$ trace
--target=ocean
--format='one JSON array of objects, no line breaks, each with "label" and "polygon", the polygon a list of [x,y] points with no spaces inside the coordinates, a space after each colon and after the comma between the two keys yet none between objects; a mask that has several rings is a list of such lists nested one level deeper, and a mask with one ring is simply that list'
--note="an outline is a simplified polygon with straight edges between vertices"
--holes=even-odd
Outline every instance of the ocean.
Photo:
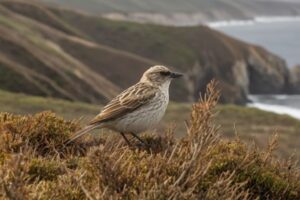
[{"label": "ocean", "polygon": [[250,94],[249,99],[253,102],[246,105],[249,107],[254,107],[263,110],[279,114],[282,114],[289,115],[300,120],[300,95],[251,95]]},{"label": "ocean", "polygon": [[[250,43],[256,44],[264,47],[270,51],[285,59],[289,67],[292,67],[300,63],[300,17],[279,17],[267,18],[261,17],[253,20],[245,21],[216,22],[209,24],[209,26],[222,32],[226,33],[226,34]],[[300,95],[252,95],[248,98],[253,102],[248,104],[249,107],[255,107],[264,110],[280,114],[286,114],[298,119],[300,119]]]},{"label": "ocean", "polygon": [[289,67],[292,67],[300,63],[300,17],[259,17],[254,20],[242,21],[227,21],[210,23],[209,26],[236,38],[240,39],[244,41],[262,46],[274,53],[285,59]]}]

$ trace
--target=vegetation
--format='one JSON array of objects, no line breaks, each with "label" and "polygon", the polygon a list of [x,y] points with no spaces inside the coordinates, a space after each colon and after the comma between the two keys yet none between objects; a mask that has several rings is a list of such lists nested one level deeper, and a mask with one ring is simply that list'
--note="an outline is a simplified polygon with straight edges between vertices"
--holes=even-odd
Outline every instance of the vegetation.
[{"label": "vegetation", "polygon": [[[118,13],[135,13],[133,12],[142,13],[160,13],[165,15],[166,17],[171,14],[183,13],[192,14],[196,13],[200,15],[199,17],[201,21],[216,21],[234,19],[248,19],[254,16],[268,15],[272,16],[285,15],[289,16],[292,13],[297,14],[297,9],[299,6],[296,2],[284,1],[285,0],[277,1],[263,1],[247,2],[247,4],[242,0],[229,0],[225,1],[213,0],[208,1],[206,0],[188,0],[184,1],[176,0],[153,0],[150,2],[146,0],[142,0],[138,2],[134,0],[119,0],[115,1],[95,0],[88,0],[84,1],[76,0],[42,0],[51,4],[58,4],[67,7],[80,9],[97,14],[109,13],[113,12]],[[156,22],[159,20],[152,20]]]},{"label": "vegetation", "polygon": [[186,132],[181,139],[174,138],[174,130],[170,128],[159,135],[152,133],[142,136],[148,145],[143,147],[136,141],[132,147],[128,147],[124,141],[119,137],[109,134],[99,138],[88,137],[75,141],[67,146],[63,144],[79,126],[77,122],[66,121],[52,113],[48,112],[24,116],[1,113],[0,122],[0,197],[6,199],[212,199],[300,199],[300,192],[299,171],[291,159],[278,161],[273,155],[276,144],[276,138],[271,139],[267,149],[262,151],[253,146],[247,146],[237,138],[230,140],[221,139],[219,132],[223,131],[215,123],[215,108],[220,95],[212,82],[208,87],[206,95],[197,103],[193,105],[189,120],[186,124]]},{"label": "vegetation", "polygon": [[[235,138],[237,133],[243,141],[250,143],[254,142],[260,147],[266,146],[270,137],[276,132],[278,133],[278,138],[279,144],[276,153],[282,157],[287,158],[294,153],[300,159],[300,149],[298,142],[300,139],[300,121],[289,116],[285,115],[280,115],[264,111],[254,108],[250,108],[233,105],[217,105],[215,112],[217,113],[214,119],[216,123],[221,126],[221,135],[226,138]],[[0,112],[5,112],[19,114],[33,114],[47,110],[55,113],[69,120],[77,120],[83,125],[94,117],[101,110],[101,105],[95,105],[77,102],[73,102],[50,98],[45,98],[7,92],[0,90]],[[174,132],[175,138],[180,138],[184,135],[186,127],[185,126],[184,121],[189,118],[189,114],[191,111],[190,105],[185,103],[178,103],[172,102],[169,106],[162,124],[158,130],[162,131],[170,125],[176,125]]]},{"label": "vegetation", "polygon": [[84,116],[88,117],[92,117],[100,111],[100,106],[99,106],[77,102],[72,102],[58,99],[38,97],[22,94],[18,94],[0,90],[0,108],[1,106],[0,112],[5,112],[19,114],[33,114],[39,112],[41,112],[46,110],[54,112],[60,115],[69,120],[77,118]]},{"label": "vegetation", "polygon": [[[9,80],[0,77],[0,88],[11,91],[43,96],[61,98],[69,100],[96,103],[103,103],[117,94],[120,90],[128,87],[138,80],[142,73],[152,65],[161,64],[167,65],[186,74],[184,79],[174,82],[171,92],[172,100],[183,102],[194,101],[198,98],[199,91],[204,92],[207,83],[214,77],[221,82],[222,92],[221,102],[242,104],[246,102],[248,90],[252,93],[279,93],[285,91],[288,84],[289,70],[281,59],[261,48],[234,39],[205,26],[189,27],[171,27],[118,21],[114,21],[72,10],[62,9],[58,7],[49,7],[38,1],[10,0],[0,0],[0,70],[11,76]],[[19,84],[17,88],[13,87],[15,82]],[[106,0],[104,4],[111,4]]]}]

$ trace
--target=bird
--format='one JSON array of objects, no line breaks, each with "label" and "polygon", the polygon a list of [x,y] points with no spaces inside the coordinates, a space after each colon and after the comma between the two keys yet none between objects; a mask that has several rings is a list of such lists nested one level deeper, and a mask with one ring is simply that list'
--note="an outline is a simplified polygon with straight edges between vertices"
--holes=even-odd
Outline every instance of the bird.
[{"label": "bird", "polygon": [[90,132],[95,129],[107,128],[120,133],[128,145],[130,146],[131,144],[125,134],[130,134],[144,144],[146,143],[137,135],[140,133],[153,128],[158,125],[158,124],[164,115],[169,102],[169,87],[172,80],[184,75],[180,73],[171,71],[167,66],[157,65],[151,67],[144,72],[139,82],[125,90],[118,95],[109,102],[96,117],[89,122],[83,129],[74,134],[74,136],[65,143],[67,144]]}]

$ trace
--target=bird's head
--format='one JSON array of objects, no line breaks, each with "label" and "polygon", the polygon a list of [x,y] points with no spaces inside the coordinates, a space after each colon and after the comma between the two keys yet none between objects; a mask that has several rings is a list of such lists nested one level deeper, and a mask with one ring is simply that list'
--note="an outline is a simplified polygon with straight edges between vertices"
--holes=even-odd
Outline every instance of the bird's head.
[{"label": "bird's head", "polygon": [[168,84],[170,83],[172,79],[181,77],[182,75],[182,74],[175,72],[173,72],[165,66],[158,65],[150,68],[145,72],[144,73],[141,79],[141,82],[148,82],[154,85],[160,86],[166,84],[164,83]]}]

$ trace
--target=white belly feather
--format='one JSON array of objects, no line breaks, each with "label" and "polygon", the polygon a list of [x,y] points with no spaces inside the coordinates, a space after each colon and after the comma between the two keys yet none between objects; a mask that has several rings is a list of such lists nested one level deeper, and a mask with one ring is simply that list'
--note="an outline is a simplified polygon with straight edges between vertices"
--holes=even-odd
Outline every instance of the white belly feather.
[{"label": "white belly feather", "polygon": [[138,133],[142,132],[146,130],[151,129],[158,125],[164,115],[169,102],[169,91],[168,93],[169,84],[168,84],[164,86],[166,87],[162,87],[161,90],[150,102],[136,110],[131,113],[127,114],[113,123],[113,129],[119,132],[123,132],[125,133],[129,132]]}]

